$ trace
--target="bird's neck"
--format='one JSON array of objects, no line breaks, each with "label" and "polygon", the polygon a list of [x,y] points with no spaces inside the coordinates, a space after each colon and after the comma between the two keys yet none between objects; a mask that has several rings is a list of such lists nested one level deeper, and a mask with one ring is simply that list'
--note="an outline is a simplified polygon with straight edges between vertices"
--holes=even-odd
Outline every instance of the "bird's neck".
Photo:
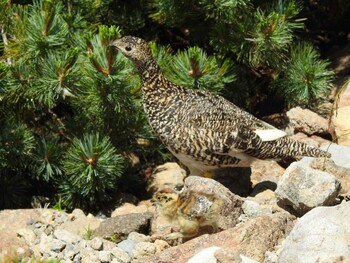
[{"label": "bird's neck", "polygon": [[150,60],[145,63],[141,65],[137,65],[137,67],[139,74],[141,78],[142,83],[144,87],[152,86],[152,83],[154,83],[156,79],[163,75],[162,74],[160,69],[156,62],[154,60]]}]

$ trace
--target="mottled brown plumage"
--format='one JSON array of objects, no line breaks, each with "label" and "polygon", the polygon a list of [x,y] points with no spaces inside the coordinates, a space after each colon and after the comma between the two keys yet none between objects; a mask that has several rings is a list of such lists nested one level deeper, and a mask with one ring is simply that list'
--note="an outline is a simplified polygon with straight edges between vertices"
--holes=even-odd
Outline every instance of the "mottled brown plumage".
[{"label": "mottled brown plumage", "polygon": [[185,189],[178,192],[169,188],[158,191],[153,195],[152,202],[156,205],[158,214],[165,216],[170,222],[174,228],[178,228],[179,232],[174,232],[164,237],[167,239],[174,239],[186,237],[187,238],[197,236],[201,228],[201,227],[210,226],[213,233],[218,232],[217,220],[223,205],[223,201],[217,197],[208,194],[195,192]]},{"label": "mottled brown plumage", "polygon": [[286,137],[285,133],[245,112],[232,103],[220,96],[202,91],[183,88],[167,80],[161,72],[152,55],[149,45],[142,39],[130,36],[126,36],[111,43],[135,64],[141,77],[144,107],[148,120],[154,131],[173,154],[190,169],[191,174],[200,174],[221,167],[239,167],[250,166],[255,159],[279,159],[290,157],[310,156],[315,157],[329,156],[329,154],[319,149]]}]

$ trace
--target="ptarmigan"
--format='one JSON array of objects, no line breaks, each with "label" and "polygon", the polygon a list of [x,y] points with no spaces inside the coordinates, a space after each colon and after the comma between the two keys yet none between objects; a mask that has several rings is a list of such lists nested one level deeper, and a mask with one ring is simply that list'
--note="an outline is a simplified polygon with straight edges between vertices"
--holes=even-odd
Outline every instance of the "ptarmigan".
[{"label": "ptarmigan", "polygon": [[153,57],[149,45],[142,39],[131,36],[126,36],[109,44],[115,47],[134,63],[141,78],[144,108],[151,126],[164,144],[181,162],[189,168],[191,174],[201,175],[221,167],[249,167],[255,159],[282,159],[288,157],[310,156],[315,157],[330,157],[328,153],[300,142],[288,138],[284,132],[256,118],[222,97],[208,92],[183,88],[171,82],[165,78]]},{"label": "ptarmigan", "polygon": [[165,239],[189,238],[198,235],[201,227],[208,226],[212,227],[212,233],[218,232],[217,220],[224,202],[216,196],[203,193],[195,192],[185,189],[178,192],[170,188],[166,188],[156,192],[153,196],[152,201],[156,206],[159,214],[164,216],[169,220],[173,227],[178,227],[180,231],[166,235]]}]

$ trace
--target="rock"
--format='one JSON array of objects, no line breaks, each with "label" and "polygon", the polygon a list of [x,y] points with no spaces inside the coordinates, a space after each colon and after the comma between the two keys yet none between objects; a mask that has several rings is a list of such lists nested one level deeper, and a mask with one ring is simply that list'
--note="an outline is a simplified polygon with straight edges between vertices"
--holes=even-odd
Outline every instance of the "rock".
[{"label": "rock", "polygon": [[129,233],[134,232],[144,233],[147,234],[150,228],[150,221],[154,214],[148,212],[146,213],[135,213],[109,218],[103,221],[98,228],[93,231],[93,235],[99,237],[107,239],[112,240],[117,243],[123,240],[127,237]]},{"label": "rock", "polygon": [[266,207],[264,208],[257,202],[256,201],[247,199],[248,200],[245,200],[242,206],[242,211],[243,209],[244,214],[241,215],[240,218],[241,221],[245,221],[249,219],[250,218],[259,216],[263,215],[272,214],[272,210]]},{"label": "rock", "polygon": [[161,262],[165,263],[178,262],[185,262],[205,248],[212,247],[228,248],[247,256],[259,262],[263,261],[265,252],[272,249],[284,238],[285,234],[291,226],[293,217],[288,213],[283,212],[253,218],[246,222],[240,224],[234,227],[218,233],[210,235],[207,234],[188,241],[185,243],[165,250],[153,258],[151,262]]},{"label": "rock", "polygon": [[252,170],[251,179],[253,183],[253,187],[254,187],[259,183],[266,181],[277,182],[279,178],[283,175],[285,169],[280,166],[276,161],[268,160],[258,160],[252,163]]},{"label": "rock", "polygon": [[347,146],[350,146],[350,124],[349,120],[350,112],[350,83],[348,83],[339,95],[339,98],[337,102],[338,103],[333,116],[333,122],[335,131],[338,141],[339,144]]},{"label": "rock", "polygon": [[299,219],[292,230],[289,235],[283,243],[281,249],[278,259],[278,262],[308,263],[321,262],[326,262],[327,259],[339,257],[350,258],[350,219],[350,202],[344,202],[334,207],[318,207],[312,210]]},{"label": "rock", "polygon": [[59,229],[54,231],[53,236],[57,239],[63,241],[65,243],[75,244],[79,242],[77,241],[80,241],[81,237],[72,233],[69,232],[63,229]]},{"label": "rock", "polygon": [[23,238],[28,245],[29,245],[34,242],[34,241],[36,238],[36,236],[34,232],[33,231],[33,230],[26,228],[22,228],[18,230],[17,233],[18,236]]},{"label": "rock", "polygon": [[[346,168],[350,168],[350,147],[346,146],[339,145],[332,143],[330,144],[319,147],[322,149],[328,152],[332,155],[330,159],[338,166],[344,167]],[[316,158],[310,157],[305,157],[298,161],[299,164],[304,164],[308,165]]]},{"label": "rock", "polygon": [[117,247],[128,254],[130,256],[134,255],[133,254],[133,251],[135,247],[138,242],[134,240],[129,239],[125,239],[127,240],[124,240],[117,244]]},{"label": "rock", "polygon": [[331,141],[325,139],[321,137],[315,135],[309,136],[301,132],[299,132],[289,137],[291,138],[298,141],[305,143],[311,146],[319,148],[323,146],[327,146],[331,144]]},{"label": "rock", "polygon": [[166,188],[173,188],[178,185],[183,185],[184,178],[186,177],[186,171],[180,167],[177,163],[165,163],[165,164],[158,166],[153,172],[148,183],[147,187],[147,191],[152,194],[161,189]]},{"label": "rock", "polygon": [[75,220],[81,220],[86,219],[86,216],[84,212],[80,209],[77,209],[77,208],[73,210],[71,214],[74,217],[71,217]]},{"label": "rock", "polygon": [[14,210],[4,210],[0,211],[0,251],[9,251],[16,248],[20,247],[26,250],[30,250],[26,243],[25,239],[18,237],[17,233],[19,229],[27,228],[27,222],[33,222],[31,223],[37,222],[43,220],[41,212],[42,209],[18,209]]},{"label": "rock", "polygon": [[121,249],[117,247],[114,247],[114,248],[110,250],[114,257],[115,258],[111,261],[113,262],[122,263],[126,263],[131,261],[131,257],[124,251]]},{"label": "rock", "polygon": [[308,135],[319,134],[329,134],[328,129],[328,121],[324,118],[313,112],[307,109],[303,109],[299,107],[297,107],[289,110],[287,113],[290,123],[295,132],[302,132]]},{"label": "rock", "polygon": [[212,179],[196,176],[190,176],[185,179],[184,185],[190,190],[194,192],[202,192],[207,194],[214,195],[225,201],[220,212],[217,223],[218,227],[222,229],[227,229],[233,227],[238,223],[238,219],[242,212],[243,199],[238,196],[234,194],[224,186],[218,182]]},{"label": "rock", "polygon": [[117,208],[112,212],[111,217],[115,217],[132,213],[142,213],[151,212],[147,206],[143,204],[144,205],[135,205],[130,203],[126,203],[121,206]]},{"label": "rock", "polygon": [[103,243],[102,239],[101,239],[97,237],[93,238],[92,240],[88,241],[88,242],[92,249],[99,251],[103,249]]},{"label": "rock", "polygon": [[133,253],[133,258],[136,260],[140,260],[144,262],[147,262],[150,257],[156,254],[156,246],[154,243],[148,242],[139,242],[135,245],[132,255]]},{"label": "rock", "polygon": [[347,193],[350,189],[350,168],[347,168],[336,165],[333,160],[330,159],[318,158],[311,161],[310,166],[311,168],[325,171],[333,175],[340,181],[341,185],[341,189],[340,193],[343,194]]},{"label": "rock", "polygon": [[79,236],[83,236],[86,235],[87,231],[92,231],[96,229],[100,224],[103,220],[103,219],[92,216],[85,216],[85,214],[79,211],[75,209],[72,214],[71,219],[74,219],[72,220],[68,220],[64,222],[60,225],[55,228],[58,229],[63,229],[73,234],[75,234]]},{"label": "rock", "polygon": [[321,149],[325,150],[331,153],[332,157],[331,158],[335,163],[336,165],[341,166],[346,168],[350,168],[350,147],[346,146],[339,145],[335,144],[331,144],[331,145],[321,147]]},{"label": "rock", "polygon": [[[216,257],[215,259],[214,253],[218,250],[220,250],[220,247],[209,247],[204,249],[192,257],[186,262],[189,263],[216,263],[217,261]],[[240,258],[238,254],[238,259],[240,260]],[[241,262],[242,261],[237,261],[237,262]],[[234,262],[236,261],[231,261]]]},{"label": "rock", "polygon": [[305,213],[318,206],[326,205],[332,205],[335,203],[335,199],[339,194],[341,186],[339,181],[333,176],[326,172],[313,169],[308,166],[296,163],[292,163],[287,169],[284,175],[283,175],[278,183],[277,188],[275,192],[278,205],[283,208],[299,215],[303,215]]},{"label": "rock", "polygon": [[234,251],[230,249],[221,249],[221,248],[214,251],[214,258],[217,260],[214,262],[221,263],[238,263],[242,262],[242,259],[239,253]]},{"label": "rock", "polygon": [[101,263],[108,263],[112,261],[112,253],[109,251],[99,251],[98,253],[98,257]]}]

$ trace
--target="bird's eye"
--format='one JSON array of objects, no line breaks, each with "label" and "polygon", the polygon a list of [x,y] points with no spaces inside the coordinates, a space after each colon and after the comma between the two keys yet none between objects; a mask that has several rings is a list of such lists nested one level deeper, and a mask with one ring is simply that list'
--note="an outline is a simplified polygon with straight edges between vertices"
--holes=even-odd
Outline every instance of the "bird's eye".
[{"label": "bird's eye", "polygon": [[133,49],[129,46],[126,46],[125,49],[127,51],[131,51]]}]

